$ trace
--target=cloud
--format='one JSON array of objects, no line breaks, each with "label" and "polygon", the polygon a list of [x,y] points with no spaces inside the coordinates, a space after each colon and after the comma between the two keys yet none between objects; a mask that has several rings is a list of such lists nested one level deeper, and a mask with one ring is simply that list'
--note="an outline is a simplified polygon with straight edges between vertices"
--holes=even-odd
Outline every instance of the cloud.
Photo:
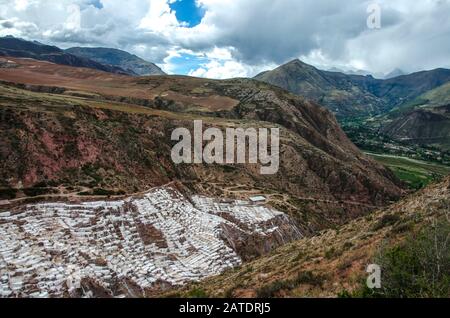
[{"label": "cloud", "polygon": [[197,68],[191,69],[187,74],[191,76],[217,79],[221,79],[243,77],[250,77],[265,70],[277,67],[277,64],[270,64],[250,65],[237,61],[233,56],[236,50],[233,47],[223,48],[216,47],[211,50],[204,53],[202,56],[204,60]]},{"label": "cloud", "polygon": [[367,32],[347,42],[345,56],[349,59],[356,59],[363,60],[369,68],[375,69],[379,68],[385,71],[398,67],[407,71],[416,71],[426,69],[431,69],[448,65],[450,53],[450,22],[448,18],[450,13],[450,1],[435,1],[428,0],[419,2],[413,6],[407,6],[407,1],[392,1],[399,13],[401,22],[387,28],[383,28],[378,32]]},{"label": "cloud", "polygon": [[197,69],[190,72],[189,73],[190,76],[211,78],[216,79],[222,79],[240,77],[244,77],[248,76],[248,71],[245,66],[241,63],[234,61],[226,61],[222,62],[220,61],[214,60],[203,65]]},{"label": "cloud", "polygon": [[10,34],[57,45],[64,48],[76,45],[113,47],[127,50],[159,64],[166,70],[199,76],[217,77],[252,76],[264,69],[298,58],[320,67],[361,68],[376,72],[388,72],[396,67],[411,71],[448,65],[450,26],[450,0],[424,0],[411,5],[410,0],[377,0],[382,9],[382,27],[378,30],[368,29],[366,22],[368,15],[367,6],[376,1],[360,0],[298,0],[275,1],[271,0],[197,0],[196,4],[204,10],[204,15],[200,23],[191,28],[185,23],[177,20],[176,12],[168,5],[175,0],[130,0],[125,3],[120,0],[0,0],[0,35]]}]

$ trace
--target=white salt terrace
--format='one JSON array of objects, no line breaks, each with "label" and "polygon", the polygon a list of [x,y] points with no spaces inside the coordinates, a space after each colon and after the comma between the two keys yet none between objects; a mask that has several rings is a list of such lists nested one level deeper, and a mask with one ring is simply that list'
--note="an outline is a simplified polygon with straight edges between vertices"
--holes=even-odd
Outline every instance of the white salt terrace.
[{"label": "white salt terrace", "polygon": [[[217,199],[200,196],[194,196],[193,198],[194,204],[201,210],[206,213],[210,213],[216,215],[221,215],[226,214],[239,222],[239,223],[256,232],[262,232],[261,224],[263,224],[272,220],[277,216],[285,216],[284,213],[262,206],[255,206],[246,201],[238,200],[223,202]],[[277,230],[277,226],[275,226],[269,230],[265,229],[265,231],[273,231]]]},{"label": "white salt terrace", "polygon": [[[141,296],[162,282],[172,287],[218,274],[243,262],[237,253],[224,240],[223,224],[235,228],[237,233],[257,233],[264,239],[265,235],[279,230],[277,225],[270,226],[270,220],[283,216],[292,227],[283,213],[261,206],[253,206],[243,201],[234,201],[226,204],[211,198],[196,196],[192,198],[195,206],[177,191],[169,187],[162,187],[153,190],[142,196],[111,202],[101,201],[78,204],[52,203],[29,205],[20,210],[0,213],[0,297],[58,297],[79,295],[94,296],[93,292],[87,291],[83,282],[87,279],[110,295],[123,297],[124,290],[117,290],[117,285],[131,283],[141,289]],[[233,218],[220,217],[223,212]],[[289,230],[297,233],[297,228]]]}]

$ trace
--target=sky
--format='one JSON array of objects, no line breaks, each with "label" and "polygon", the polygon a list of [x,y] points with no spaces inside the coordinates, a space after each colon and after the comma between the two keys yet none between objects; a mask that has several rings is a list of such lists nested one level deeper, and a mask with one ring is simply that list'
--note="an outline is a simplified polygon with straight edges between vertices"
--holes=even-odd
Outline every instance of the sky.
[{"label": "sky", "polygon": [[[362,69],[377,74],[385,74],[397,68],[410,72],[441,67],[450,68],[450,0],[427,0],[415,1],[413,5],[410,0],[192,0],[0,0],[0,36],[10,35],[66,48],[74,46],[109,47],[126,50],[159,65],[168,73],[214,78],[249,77],[297,58],[322,69],[338,68],[345,71]],[[367,20],[373,18],[374,11],[368,10],[375,5],[379,8],[380,28],[369,27]]]}]

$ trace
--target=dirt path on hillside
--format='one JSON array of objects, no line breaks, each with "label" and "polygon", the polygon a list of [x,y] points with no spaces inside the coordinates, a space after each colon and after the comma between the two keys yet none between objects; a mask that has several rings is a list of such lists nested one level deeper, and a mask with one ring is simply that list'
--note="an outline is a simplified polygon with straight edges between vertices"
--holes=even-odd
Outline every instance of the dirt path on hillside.
[{"label": "dirt path on hillside", "polygon": [[170,186],[176,183],[173,181],[166,184],[160,186],[156,186],[146,190],[130,194],[120,195],[80,195],[81,192],[91,191],[92,189],[85,187],[79,189],[75,192],[69,193],[63,193],[49,194],[34,196],[30,196],[24,197],[8,200],[4,200],[0,201],[0,208],[6,207],[19,204],[22,202],[33,200],[53,200],[57,201],[58,199],[63,200],[72,201],[76,202],[81,201],[87,202],[92,201],[107,201],[124,199],[130,197],[135,197],[143,195],[157,188]]}]

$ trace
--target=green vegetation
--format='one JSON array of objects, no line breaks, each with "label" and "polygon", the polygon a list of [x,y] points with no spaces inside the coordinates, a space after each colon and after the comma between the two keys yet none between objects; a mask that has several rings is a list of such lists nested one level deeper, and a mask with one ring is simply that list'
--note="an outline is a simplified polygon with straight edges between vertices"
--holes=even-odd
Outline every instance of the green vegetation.
[{"label": "green vegetation", "polygon": [[332,259],[340,256],[344,252],[341,250],[337,250],[333,247],[329,249],[325,252],[325,255],[324,255],[326,259]]},{"label": "green vegetation", "polygon": [[208,296],[205,290],[199,288],[195,288],[191,290],[187,295],[188,298],[208,298]]},{"label": "green vegetation", "polygon": [[24,194],[27,196],[31,197],[40,196],[48,194],[55,193],[55,190],[51,188],[45,188],[35,187],[31,187],[33,188],[29,188],[23,189]]},{"label": "green vegetation", "polygon": [[372,229],[373,231],[377,231],[388,226],[394,225],[395,224],[401,220],[399,216],[397,215],[386,214],[374,225]]},{"label": "green vegetation", "polygon": [[94,186],[101,183],[102,182],[102,178],[98,173],[98,167],[89,164],[82,166],[82,170],[84,174],[92,178],[93,180],[92,185],[94,185]]},{"label": "green vegetation", "polygon": [[377,290],[371,290],[364,286],[353,295],[345,292],[340,294],[341,298],[347,296],[364,297],[409,298],[445,298],[450,297],[450,221],[443,219],[425,228],[417,234],[410,235],[403,244],[397,246],[384,249],[373,262],[381,266],[382,270],[382,288]]},{"label": "green vegetation", "polygon": [[109,196],[114,195],[117,193],[114,191],[108,190],[100,188],[95,188],[93,191],[93,195],[98,196]]},{"label": "green vegetation", "polygon": [[450,151],[446,150],[445,143],[441,142],[436,145],[422,145],[396,140],[381,132],[381,129],[388,120],[382,116],[376,117],[350,117],[340,121],[341,127],[354,144],[363,151],[382,154],[387,154],[411,158],[424,161],[438,163],[450,166]]},{"label": "green vegetation", "polygon": [[382,154],[377,154],[369,153],[369,155],[382,164],[390,168],[395,173],[398,178],[408,184],[411,189],[419,189],[424,187],[430,183],[439,180],[443,177],[450,174],[450,166],[447,166],[431,162],[425,162],[397,156]]},{"label": "green vegetation", "polygon": [[7,200],[16,198],[17,190],[12,188],[3,188],[5,189],[0,189],[0,200]]},{"label": "green vegetation", "polygon": [[83,196],[108,196],[106,197],[112,196],[116,196],[125,195],[125,191],[121,190],[117,191],[104,189],[102,188],[95,188],[95,189],[88,191],[83,191],[78,193],[78,195]]}]

